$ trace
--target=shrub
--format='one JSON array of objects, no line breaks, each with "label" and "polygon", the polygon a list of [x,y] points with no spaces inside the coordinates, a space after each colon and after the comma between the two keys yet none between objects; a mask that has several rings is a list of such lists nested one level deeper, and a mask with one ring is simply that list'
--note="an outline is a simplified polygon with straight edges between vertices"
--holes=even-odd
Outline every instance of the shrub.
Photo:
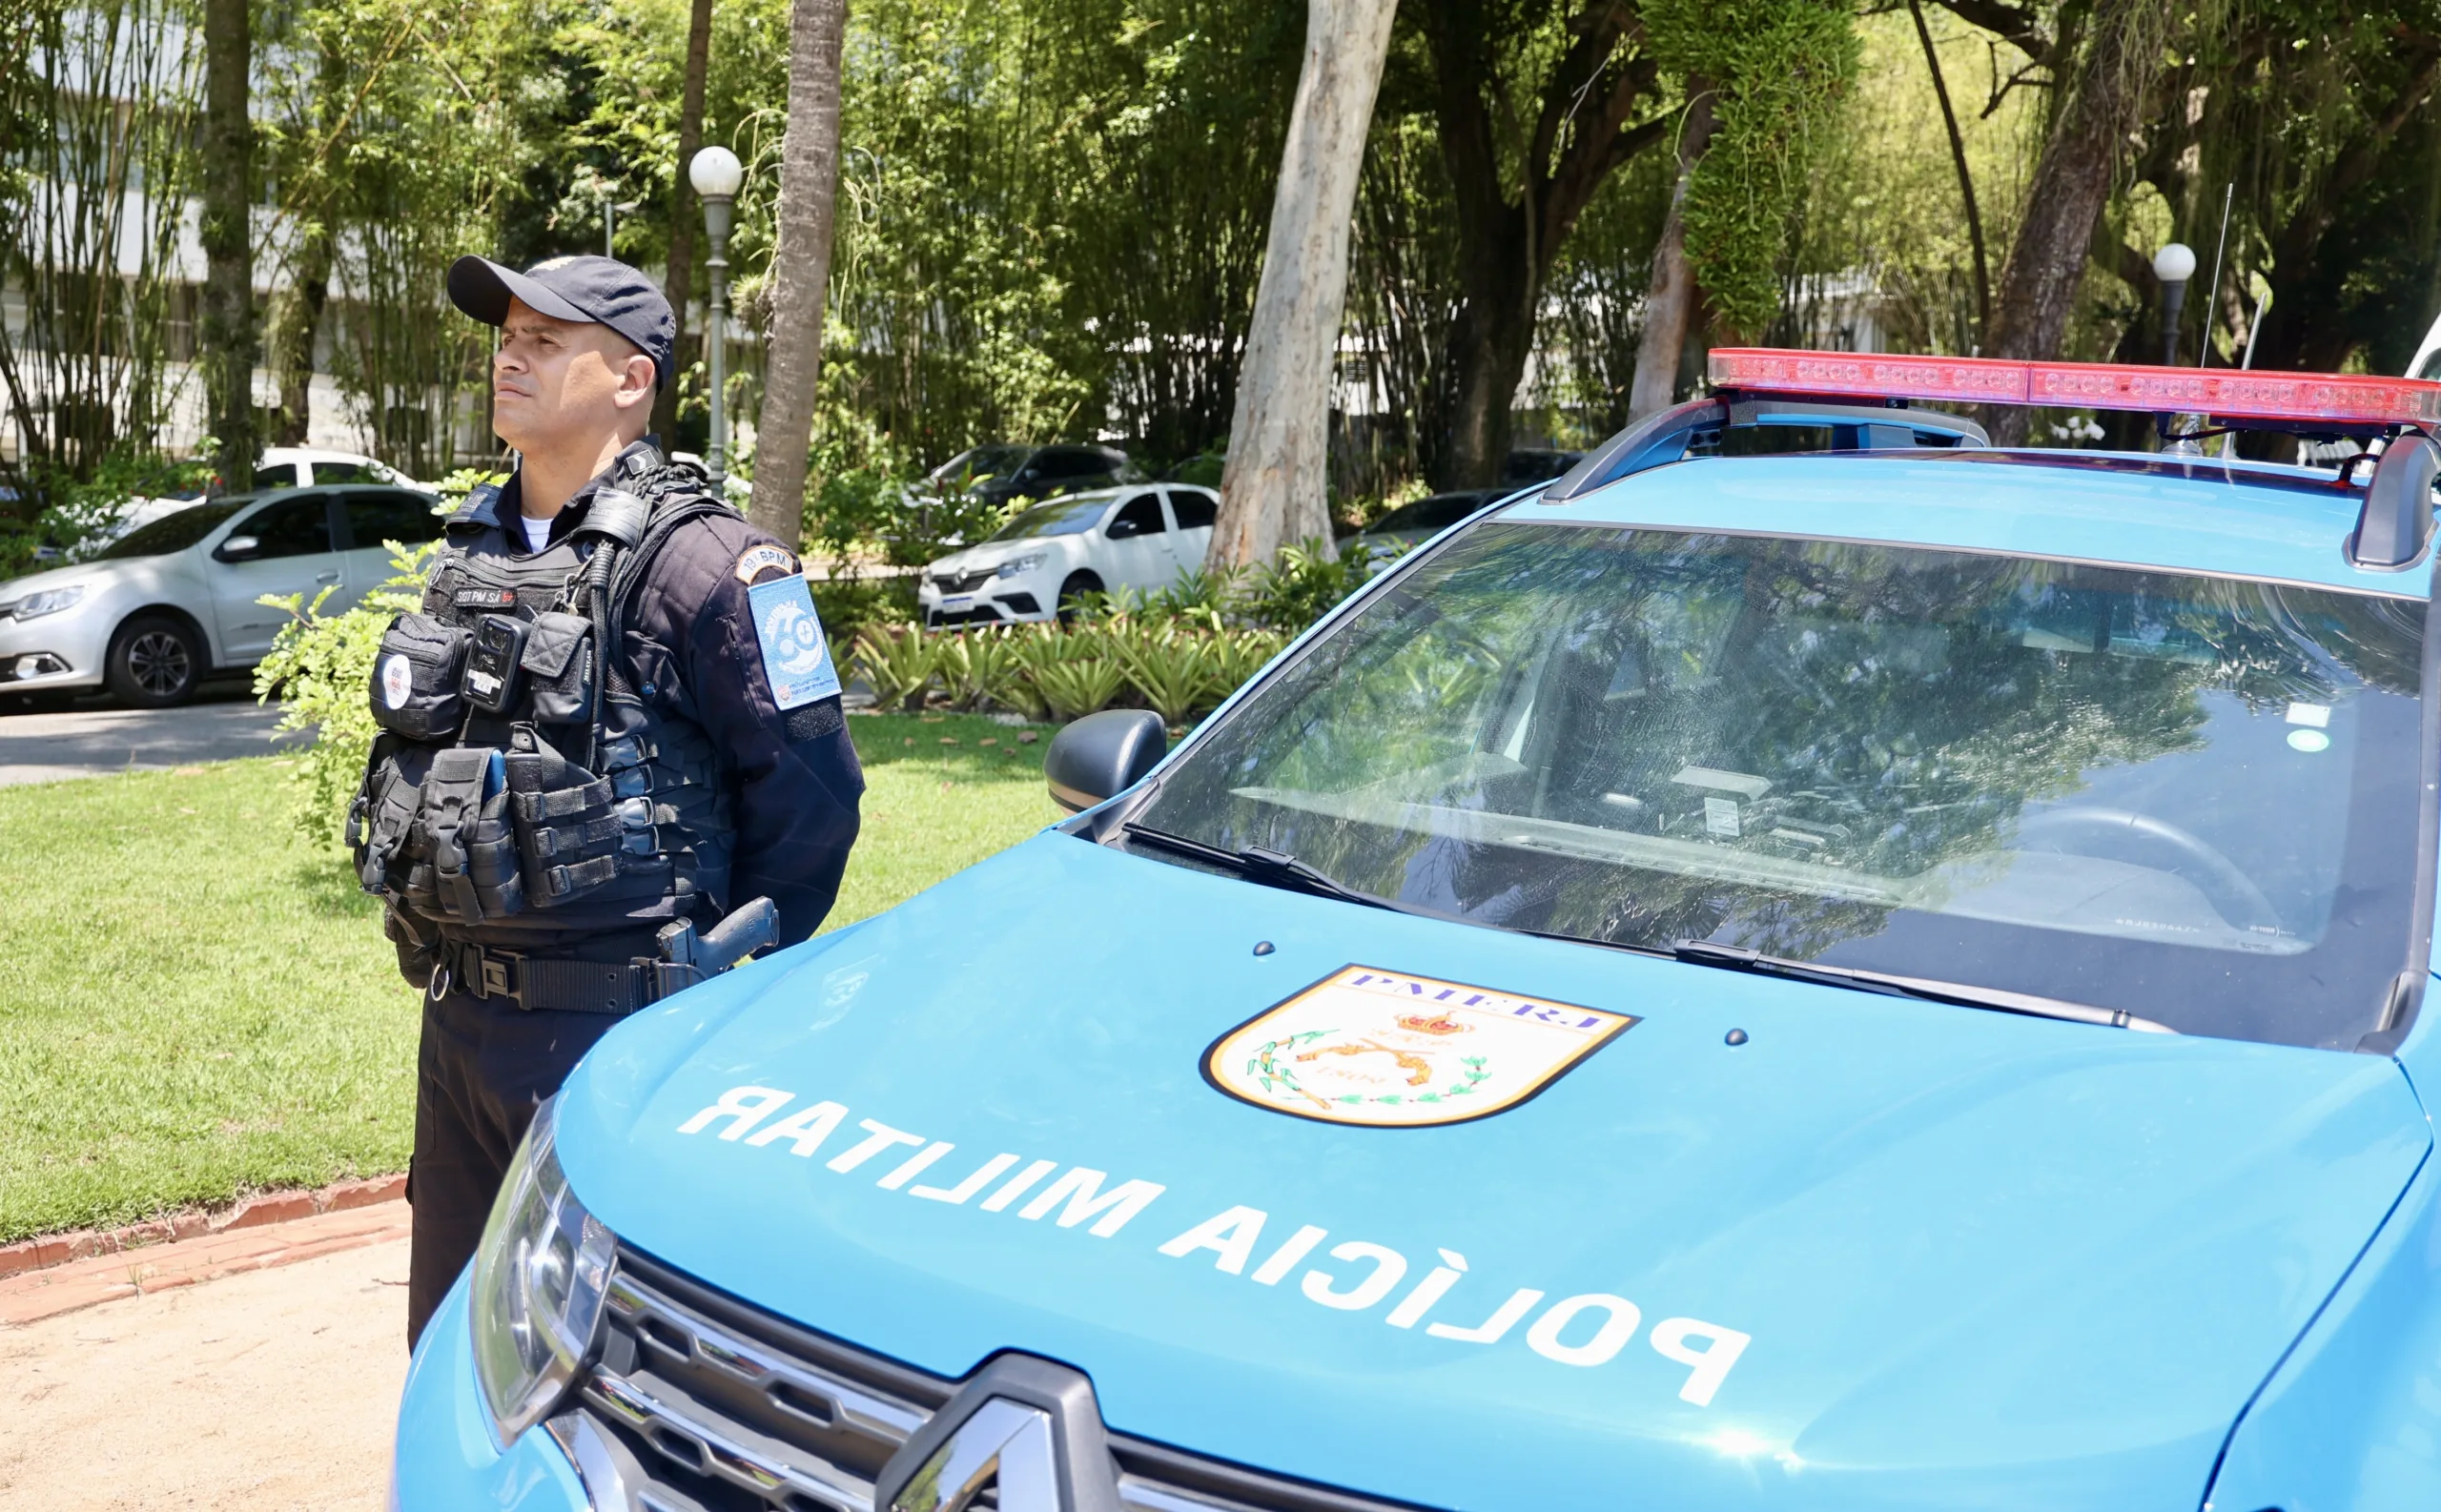
[{"label": "shrub", "polygon": [[993,705],[1015,705],[1015,690],[1022,682],[1022,667],[1015,644],[1006,629],[971,628],[936,638],[933,643],[937,674],[957,708],[977,712]]},{"label": "shrub", "polygon": [[1218,701],[1216,666],[1211,651],[1213,638],[1182,630],[1174,624],[1132,623],[1106,631],[1107,644],[1125,672],[1128,682],[1165,724],[1174,726],[1185,724],[1192,713]]},{"label": "shrub", "polygon": [[320,611],[335,588],[325,588],[307,605],[300,595],[261,600],[291,614],[254,676],[258,703],[279,697],[282,714],[276,729],[312,731],[313,743],[303,750],[297,781],[302,786],[297,822],[305,834],[323,846],[336,840],[348,805],[356,791],[376,732],[368,691],[379,643],[393,617],[420,606],[425,571],[440,543],[436,541],[410,549],[390,541],[394,575],[356,608],[332,616]]},{"label": "shrub", "polygon": [[878,625],[894,625],[913,620],[917,612],[916,581],[913,576],[866,579],[850,578],[808,583],[823,628],[833,646],[851,646],[867,628]]},{"label": "shrub", "polygon": [[1105,633],[1097,627],[1043,625],[1019,639],[1019,657],[1029,683],[1052,716],[1071,721],[1112,705],[1128,679],[1123,664],[1112,650]]},{"label": "shrub", "polygon": [[873,687],[877,707],[919,708],[936,671],[938,652],[917,623],[912,622],[896,625],[872,625],[859,634],[851,651],[853,668]]},{"label": "shrub", "polygon": [[[309,837],[324,845],[337,838],[377,731],[370,713],[369,684],[379,643],[394,616],[420,607],[424,579],[441,541],[410,547],[388,541],[394,574],[354,609],[332,616],[320,612],[334,589],[324,588],[309,605],[299,596],[265,596],[258,602],[285,610],[291,617],[256,670],[255,688],[259,703],[278,697],[283,707],[277,730],[311,732],[297,777],[302,790],[296,822]],[[438,513],[454,510],[474,485],[505,480],[505,475],[465,467],[440,482]]]},{"label": "shrub", "polygon": [[1274,562],[1256,566],[1240,587],[1232,604],[1238,618],[1259,626],[1294,631],[1303,630],[1365,583],[1369,575],[1358,554],[1336,555],[1328,541],[1311,538],[1297,544],[1283,546]]}]

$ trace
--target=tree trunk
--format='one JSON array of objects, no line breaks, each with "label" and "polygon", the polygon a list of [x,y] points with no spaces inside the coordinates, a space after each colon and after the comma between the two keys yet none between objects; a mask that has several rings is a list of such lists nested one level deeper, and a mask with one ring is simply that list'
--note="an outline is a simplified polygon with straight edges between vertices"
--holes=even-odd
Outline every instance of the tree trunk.
[{"label": "tree trunk", "polygon": [[[2059,357],[2083,275],[2096,226],[2123,162],[2145,97],[2163,67],[2166,0],[2102,0],[2092,19],[2089,39],[2066,80],[2026,195],[2024,217],[2004,266],[1984,346],[1988,356],[2046,361]],[[2028,434],[2033,415],[2021,405],[1993,409],[1987,424],[1996,444],[2020,445]]]},{"label": "tree trunk", "polygon": [[320,324],[327,306],[329,281],[334,258],[334,242],[327,221],[317,220],[302,238],[292,266],[292,287],[276,301],[271,335],[272,359],[279,378],[279,408],[272,445],[306,446],[310,432],[310,388]]},{"label": "tree trunk", "polygon": [[765,389],[758,425],[750,519],[792,548],[802,541],[809,441],[818,388],[838,163],[842,47],[847,0],[794,0],[791,16],[788,112],[771,273]]},{"label": "tree trunk", "polygon": [[1450,442],[1439,486],[1448,489],[1496,485],[1501,479],[1508,450],[1514,401],[1531,348],[1542,271],[1527,247],[1527,215],[1520,206],[1503,205],[1461,237],[1460,276],[1461,300],[1449,337],[1455,384]]},{"label": "tree trunk", "polygon": [[230,489],[248,488],[258,451],[252,386],[258,340],[254,296],[250,218],[253,183],[253,134],[247,108],[251,56],[251,0],[206,0],[204,10],[206,99],[200,142],[203,185],[199,233],[207,265],[198,340],[211,426],[217,442],[215,467]]},{"label": "tree trunk", "polygon": [[[674,316],[673,349],[683,366],[689,299],[691,296],[695,239],[701,213],[689,177],[691,161],[702,146],[712,0],[692,0],[684,76],[677,161],[670,204],[672,214],[665,292]],[[674,381],[656,398],[651,424],[666,445],[671,444],[677,426],[677,385]]]},{"label": "tree trunk", "polygon": [[1385,60],[1396,0],[1308,0],[1304,51],[1277,186],[1262,274],[1239,379],[1220,511],[1206,558],[1213,566],[1242,566],[1269,561],[1282,545],[1311,538],[1331,541],[1326,485],[1329,391],[1344,308],[1350,220],[1373,105]]},{"label": "tree trunk", "polygon": [[1632,127],[1627,120],[1658,77],[1636,10],[1610,0],[1583,0],[1566,19],[1569,47],[1548,74],[1530,113],[1512,100],[1499,66],[1504,49],[1514,49],[1512,16],[1486,0],[1438,0],[1414,11],[1432,56],[1443,153],[1450,174],[1460,257],[1460,309],[1451,326],[1449,356],[1456,389],[1451,441],[1437,485],[1446,489],[1496,485],[1505,471],[1514,397],[1529,358],[1543,282],[1575,223],[1610,174],[1663,135],[1672,117],[1663,115]]},{"label": "tree trunk", "polygon": [[1707,81],[1690,80],[1690,100],[1681,132],[1678,174],[1655,252],[1630,393],[1629,420],[1631,424],[1673,403],[1685,339],[1696,300],[1695,276],[1685,251],[1683,210],[1691,178],[1710,141],[1716,124],[1713,93]]},{"label": "tree trunk", "polygon": [[1922,10],[1921,0],[1909,0],[1910,10],[1943,119],[1970,235],[1977,298],[1977,334],[1979,338],[1990,328],[1992,295],[1985,238],[1970,166],[1937,50]]}]

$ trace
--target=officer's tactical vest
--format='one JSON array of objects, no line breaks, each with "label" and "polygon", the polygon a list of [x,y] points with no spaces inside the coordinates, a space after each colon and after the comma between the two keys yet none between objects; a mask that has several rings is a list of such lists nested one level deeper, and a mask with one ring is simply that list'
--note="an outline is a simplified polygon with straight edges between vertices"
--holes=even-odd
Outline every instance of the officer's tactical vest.
[{"label": "officer's tactical vest", "polygon": [[532,556],[515,556],[488,488],[451,517],[419,612],[399,616],[384,634],[370,683],[371,710],[380,728],[346,828],[363,889],[385,899],[386,927],[406,956],[430,958],[443,941],[546,950],[596,934],[645,930],[697,910],[717,918],[726,907],[734,826],[710,741],[699,726],[657,710],[627,683],[621,654],[625,607],[653,556],[680,522],[722,508],[701,493],[702,476],[639,446],[627,452],[569,536]]}]

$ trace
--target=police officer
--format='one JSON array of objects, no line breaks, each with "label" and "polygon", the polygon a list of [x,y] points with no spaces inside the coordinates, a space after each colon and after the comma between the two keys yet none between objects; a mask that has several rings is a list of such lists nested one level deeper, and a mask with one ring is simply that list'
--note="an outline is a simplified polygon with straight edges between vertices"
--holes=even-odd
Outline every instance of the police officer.
[{"label": "police officer", "polygon": [[523,273],[470,255],[452,266],[447,289],[458,309],[502,332],[493,366],[494,431],[520,458],[505,485],[478,487],[449,520],[420,612],[394,622],[378,655],[370,699],[381,729],[349,824],[362,885],[379,895],[407,979],[425,990],[413,1160],[409,1332],[412,1344],[476,1248],[503,1174],[538,1106],[619,1018],[701,977],[688,950],[726,919],[750,926],[762,898],[776,906],[775,945],[808,938],[831,906],[857,827],[863,778],[841,717],[838,680],[794,554],[712,498],[702,470],[666,460],[645,432],[657,392],[672,378],[674,319],[663,295],[639,272],[605,256],[555,257]]}]

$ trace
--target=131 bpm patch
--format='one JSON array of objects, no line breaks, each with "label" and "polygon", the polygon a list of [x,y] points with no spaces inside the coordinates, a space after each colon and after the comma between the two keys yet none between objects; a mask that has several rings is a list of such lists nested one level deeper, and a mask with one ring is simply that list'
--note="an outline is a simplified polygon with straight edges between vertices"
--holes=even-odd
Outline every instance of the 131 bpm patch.
[{"label": "131 bpm patch", "polygon": [[1204,1053],[1203,1073],[1221,1092],[1261,1108],[1322,1121],[1379,1127],[1418,1127],[1454,1123],[1496,1114],[1531,1097],[1639,1017],[1352,965],[1314,984],[1222,1036]]},{"label": "131 bpm patch", "polygon": [[760,654],[776,706],[785,711],[841,693],[841,684],[804,577],[800,574],[750,585],[748,592]]}]

